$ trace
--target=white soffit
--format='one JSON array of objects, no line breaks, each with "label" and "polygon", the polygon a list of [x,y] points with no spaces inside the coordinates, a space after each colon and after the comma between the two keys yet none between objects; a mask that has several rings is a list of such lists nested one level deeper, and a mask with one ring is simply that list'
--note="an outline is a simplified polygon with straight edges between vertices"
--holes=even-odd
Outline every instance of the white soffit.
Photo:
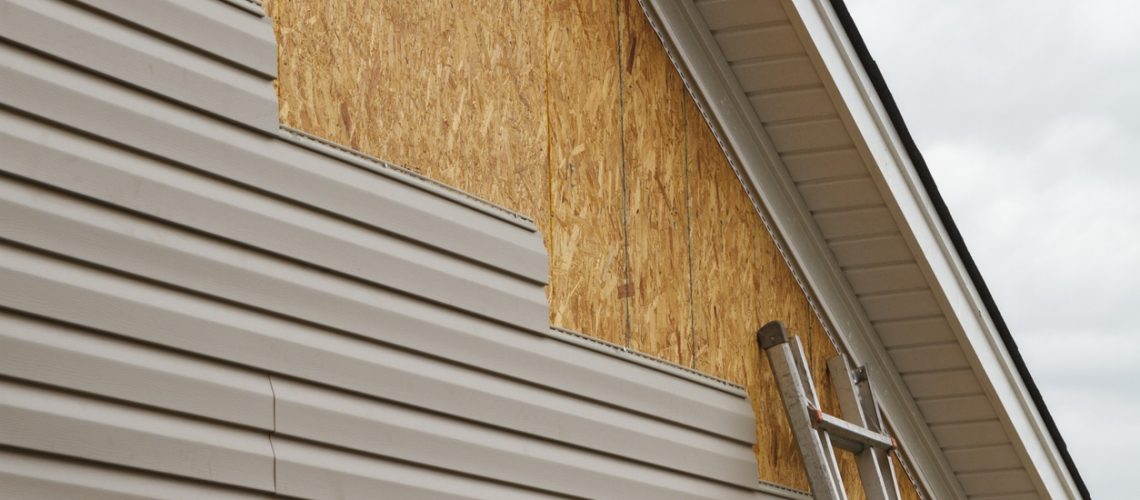
[{"label": "white soffit", "polygon": [[825,0],[642,0],[646,11],[754,200],[788,254],[795,272],[846,349],[860,363],[870,366],[877,394],[920,482],[933,498],[991,497],[1014,498],[1081,498],[1077,488],[954,247],[898,135],[831,5]]}]

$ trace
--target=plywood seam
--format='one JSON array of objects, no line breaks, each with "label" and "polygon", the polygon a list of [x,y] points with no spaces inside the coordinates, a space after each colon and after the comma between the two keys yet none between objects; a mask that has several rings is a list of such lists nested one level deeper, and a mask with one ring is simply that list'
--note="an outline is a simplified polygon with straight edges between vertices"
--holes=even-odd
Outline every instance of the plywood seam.
[{"label": "plywood seam", "polygon": [[629,346],[632,342],[632,307],[629,290],[632,285],[629,234],[629,192],[627,175],[625,129],[624,89],[623,54],[621,39],[621,0],[614,0],[615,15],[616,65],[618,91],[617,95],[618,109],[618,122],[620,150],[620,173],[622,192],[621,217],[623,241],[623,253],[625,262],[624,277],[625,296],[621,297],[625,306],[625,345]]},{"label": "plywood seam", "polygon": [[[689,129],[688,114],[684,108],[685,101],[682,94],[681,107],[681,112],[683,136],[683,158],[686,240],[688,275],[688,289],[690,316],[690,366],[695,369],[697,358],[696,352],[697,344],[696,310],[695,303],[693,254],[692,233],[692,198],[690,188],[690,170]],[[683,88],[680,93],[684,94]]]},{"label": "plywood seam", "polygon": [[[833,326],[824,315],[816,297],[807,285],[798,267],[791,257],[786,244],[775,228],[759,200],[758,196],[750,186],[738,160],[727,143],[723,133],[716,124],[706,103],[692,80],[692,76],[685,71],[674,46],[670,43],[663,32],[658,20],[653,16],[647,16],[652,27],[663,45],[671,63],[682,78],[684,86],[696,104],[702,116],[705,120],[738,180],[743,187],[763,225],[771,236],[777,250],[799,288],[806,298],[812,311],[821,325],[829,340],[836,349],[842,351],[845,346],[837,337]],[[646,12],[653,10],[645,4],[646,0],[638,0]]]},{"label": "plywood seam", "polygon": [[[554,203],[555,199],[554,192],[554,170],[552,153],[554,140],[552,118],[553,98],[551,88],[550,53],[550,4],[543,9],[543,74],[545,86],[544,93],[546,113],[545,126],[546,146],[545,150],[546,164],[546,188],[547,202],[546,209],[545,244],[548,254],[554,249]],[[550,298],[549,280],[548,276],[547,298]],[[549,254],[546,260],[551,260]],[[553,261],[548,264],[553,266]]]}]

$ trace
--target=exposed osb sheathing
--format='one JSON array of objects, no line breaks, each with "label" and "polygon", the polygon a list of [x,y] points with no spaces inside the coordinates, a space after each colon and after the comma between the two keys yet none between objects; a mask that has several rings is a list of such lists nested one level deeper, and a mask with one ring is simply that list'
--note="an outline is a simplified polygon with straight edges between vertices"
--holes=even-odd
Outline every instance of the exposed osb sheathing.
[{"label": "exposed osb sheathing", "polygon": [[[766,361],[758,352],[753,333],[762,323],[778,318],[803,339],[826,410],[837,411],[824,362],[836,352],[722,152],[635,0],[462,1],[342,0],[272,0],[266,4],[277,31],[280,55],[281,122],[375,155],[533,217],[541,228],[551,259],[551,323],[620,344],[745,385],[757,415],[757,455],[760,479],[803,489],[808,486]],[[851,456],[840,456],[852,498],[861,498]],[[911,485],[903,484],[904,497],[915,498]]]},{"label": "exposed osb sheathing", "polygon": [[678,363],[690,364],[692,359],[693,327],[690,303],[689,228],[686,182],[684,111],[683,104],[688,99],[679,76],[665,54],[662,46],[636,0],[623,0],[620,7],[620,50],[621,56],[623,164],[625,169],[629,266],[630,346],[640,351]]},{"label": "exposed osb sheathing", "polygon": [[551,210],[549,214],[532,213],[538,220],[549,219],[546,243],[551,260],[550,294],[552,324],[590,334],[614,343],[625,344],[628,313],[626,299],[627,259],[623,213],[620,83],[617,71],[617,15],[612,0],[555,1],[547,5],[546,17],[530,20],[546,25],[546,49],[549,153]]},{"label": "exposed osb sheathing", "polygon": [[402,165],[427,176],[531,215],[547,211],[546,98],[543,35],[544,4],[530,1],[486,2],[429,0],[403,1],[353,0],[270,0],[265,5],[278,34],[280,121]]},{"label": "exposed osb sheathing", "polygon": [[803,340],[809,353],[813,353],[820,328],[739,181],[694,104],[686,103],[687,141],[689,145],[689,183],[692,230],[693,302],[697,336],[695,367],[700,370],[745,385],[757,416],[757,443],[755,449],[762,479],[802,489],[808,487],[767,360],[758,351],[752,332],[766,321],[780,319]]}]

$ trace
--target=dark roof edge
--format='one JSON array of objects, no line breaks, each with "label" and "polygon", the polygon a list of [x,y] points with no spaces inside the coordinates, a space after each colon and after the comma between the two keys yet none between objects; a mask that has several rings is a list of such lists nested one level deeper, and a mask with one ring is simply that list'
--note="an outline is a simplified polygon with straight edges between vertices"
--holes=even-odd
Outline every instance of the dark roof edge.
[{"label": "dark roof edge", "polygon": [[1082,497],[1087,500],[1091,497],[1060,432],[1016,345],[1015,341],[958,229],[922,155],[917,146],[882,75],[843,0],[829,0],[886,111],[942,223],[998,332],[1042,419]]}]

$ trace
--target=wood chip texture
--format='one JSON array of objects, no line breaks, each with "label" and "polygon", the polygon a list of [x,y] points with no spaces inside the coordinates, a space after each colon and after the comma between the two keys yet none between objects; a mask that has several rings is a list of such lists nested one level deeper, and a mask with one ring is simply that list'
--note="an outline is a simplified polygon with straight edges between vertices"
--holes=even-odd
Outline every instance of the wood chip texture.
[{"label": "wood chip texture", "polygon": [[[826,360],[837,353],[670,60],[636,0],[419,0],[270,0],[265,3],[278,37],[280,118],[282,123],[368,153],[534,218],[550,254],[551,322],[746,386],[757,416],[758,478],[802,490],[808,486],[770,371],[754,340],[754,331],[768,320],[781,320],[804,341],[826,411],[839,411],[826,371]],[[840,456],[852,498],[862,498],[852,457]],[[915,498],[914,488],[904,478],[906,498]]]}]

